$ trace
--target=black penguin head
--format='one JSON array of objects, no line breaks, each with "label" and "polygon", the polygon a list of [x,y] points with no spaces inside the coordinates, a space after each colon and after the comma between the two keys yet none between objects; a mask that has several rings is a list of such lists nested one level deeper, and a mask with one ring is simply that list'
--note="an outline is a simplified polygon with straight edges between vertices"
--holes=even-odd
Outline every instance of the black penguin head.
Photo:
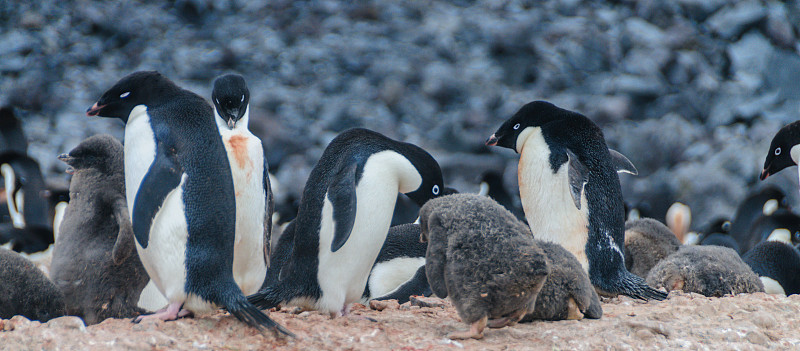
[{"label": "black penguin head", "polygon": [[800,156],[800,149],[793,150],[800,142],[800,120],[783,127],[774,137],[772,141],[764,164],[764,168],[760,176],[760,180],[764,180],[771,175],[773,175],[787,167],[797,165],[797,161],[793,158]]},{"label": "black penguin head", "polygon": [[72,174],[77,171],[92,168],[105,172],[110,171],[122,166],[122,144],[110,135],[103,134],[93,136],[86,139],[68,153],[59,155],[58,159],[64,162],[68,165],[67,173]]},{"label": "black penguin head", "polygon": [[521,145],[517,145],[520,136],[528,127],[539,127],[549,122],[560,119],[562,114],[567,111],[559,108],[552,104],[544,101],[535,101],[525,105],[509,119],[501,125],[494,134],[487,139],[486,146],[499,146],[511,149],[519,152]]},{"label": "black penguin head", "polygon": [[146,106],[156,104],[168,98],[168,92],[179,89],[176,85],[156,71],[141,71],[130,74],[118,81],[115,85],[105,92],[97,102],[86,111],[87,116],[113,117],[121,119],[126,122],[133,108],[139,105],[144,105]]},{"label": "black penguin head", "polygon": [[410,144],[405,144],[410,146],[404,154],[417,170],[422,180],[421,185],[415,190],[405,194],[421,207],[430,199],[444,195],[446,191],[443,182],[443,178],[439,164],[429,153],[414,145]]},{"label": "black penguin head", "polygon": [[212,95],[212,100],[218,115],[226,122],[229,129],[233,129],[238,121],[243,117],[247,110],[250,95],[245,81],[243,77],[237,74],[228,74],[215,79]]}]

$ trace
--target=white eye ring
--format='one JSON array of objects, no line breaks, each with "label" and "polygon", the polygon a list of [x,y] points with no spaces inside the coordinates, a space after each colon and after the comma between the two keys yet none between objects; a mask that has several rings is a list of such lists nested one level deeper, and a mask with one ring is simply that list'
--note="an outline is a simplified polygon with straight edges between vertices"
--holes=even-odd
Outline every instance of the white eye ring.
[{"label": "white eye ring", "polygon": [[781,148],[779,147],[775,149],[774,153],[776,156],[781,154]]},{"label": "white eye ring", "polygon": [[515,130],[519,129],[520,128],[520,124],[518,123],[514,125],[513,128]]},{"label": "white eye ring", "polygon": [[124,93],[123,93],[118,97],[123,98],[124,98],[130,95],[130,92],[126,92]]},{"label": "white eye ring", "polygon": [[432,189],[432,193],[435,195],[438,195],[440,191],[440,190],[438,186],[439,185],[434,185]]},{"label": "white eye ring", "polygon": [[242,95],[240,102],[243,102],[245,98],[245,97],[246,96]]}]

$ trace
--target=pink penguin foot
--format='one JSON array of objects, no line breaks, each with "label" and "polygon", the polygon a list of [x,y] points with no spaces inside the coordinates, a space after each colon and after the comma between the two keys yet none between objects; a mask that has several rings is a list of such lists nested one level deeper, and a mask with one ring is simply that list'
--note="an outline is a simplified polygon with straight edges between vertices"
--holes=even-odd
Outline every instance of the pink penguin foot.
[{"label": "pink penguin foot", "polygon": [[192,315],[191,311],[182,308],[183,302],[172,302],[166,307],[152,314],[146,315],[141,315],[137,317],[134,321],[134,323],[138,323],[146,319],[159,319],[163,321],[169,321],[174,320]]}]

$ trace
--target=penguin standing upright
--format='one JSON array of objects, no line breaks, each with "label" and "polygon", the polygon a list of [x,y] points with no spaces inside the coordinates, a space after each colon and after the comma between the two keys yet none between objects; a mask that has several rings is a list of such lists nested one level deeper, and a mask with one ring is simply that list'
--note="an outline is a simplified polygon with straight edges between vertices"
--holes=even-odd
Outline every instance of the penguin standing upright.
[{"label": "penguin standing upright", "polygon": [[521,200],[526,217],[536,239],[558,243],[575,255],[588,272],[593,286],[607,294],[624,294],[635,298],[663,300],[667,294],[647,286],[643,279],[628,272],[625,266],[623,250],[625,212],[617,171],[636,174],[636,170],[627,158],[607,147],[601,129],[585,116],[559,108],[547,102],[537,101],[525,105],[499,128],[485,143],[490,146],[499,146],[512,149],[520,154],[518,174]]},{"label": "penguin standing upright", "polygon": [[194,313],[210,312],[217,306],[223,306],[234,316],[252,326],[260,329],[266,327],[291,334],[250,303],[235,282],[233,273],[236,208],[231,170],[212,109],[202,97],[181,88],[156,71],[134,72],[121,79],[87,110],[87,116],[117,117],[125,122],[124,164],[127,200],[138,253],[150,277],[169,303],[166,308],[148,317],[171,320]]},{"label": "penguin standing upright", "polygon": [[398,192],[404,193],[421,206],[429,199],[441,195],[443,183],[440,167],[430,154],[414,145],[393,140],[371,130],[355,128],[343,132],[331,141],[311,173],[304,189],[298,214],[282,235],[276,248],[262,290],[247,298],[260,308],[270,308],[282,303],[329,312],[334,316],[348,314],[350,304],[361,300],[370,272],[387,235]]},{"label": "penguin standing upright", "polygon": [[236,222],[233,269],[234,278],[244,294],[252,294],[258,291],[265,277],[268,255],[268,247],[272,224],[271,218],[274,206],[267,169],[268,165],[265,158],[261,140],[251,133],[248,128],[249,118],[249,91],[243,77],[235,74],[227,74],[216,79],[213,86],[212,99],[214,105],[215,119],[224,143],[231,169],[235,193],[236,209]]}]

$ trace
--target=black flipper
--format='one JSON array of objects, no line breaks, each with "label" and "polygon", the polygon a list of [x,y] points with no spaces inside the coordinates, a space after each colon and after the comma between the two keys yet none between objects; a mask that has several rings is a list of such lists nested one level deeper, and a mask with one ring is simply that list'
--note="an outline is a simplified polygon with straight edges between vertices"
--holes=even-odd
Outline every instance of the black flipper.
[{"label": "black flipper", "polygon": [[617,151],[612,149],[609,149],[615,170],[619,173],[628,173],[634,175],[638,175],[638,171],[629,159]]},{"label": "black flipper", "polygon": [[399,304],[402,304],[409,301],[411,296],[417,296],[421,295],[426,297],[432,295],[432,290],[428,282],[424,265],[421,265],[414,276],[391,292],[383,296],[373,299],[376,300],[389,300],[393,299],[397,300]]},{"label": "black flipper", "polygon": [[340,169],[336,176],[335,182],[329,187],[327,196],[333,207],[333,217],[335,224],[335,231],[331,246],[331,251],[335,252],[345,244],[352,231],[355,219],[357,206],[357,202],[355,190],[356,186],[356,175],[357,163],[353,162]]},{"label": "black flipper", "polygon": [[581,197],[584,187],[588,180],[588,169],[578,158],[573,152],[568,149],[566,151],[568,158],[568,175],[570,188],[570,192],[577,209],[581,210]]},{"label": "black flipper", "polygon": [[272,234],[272,217],[274,210],[274,202],[268,170],[268,165],[266,157],[263,158],[263,186],[266,198],[266,210],[264,222],[265,229],[264,236],[264,258],[268,268],[269,268],[271,247],[270,246]]},{"label": "black flipper", "polygon": [[138,243],[144,248],[148,247],[149,233],[153,219],[159,209],[162,205],[167,195],[180,184],[181,179],[182,169],[178,163],[175,152],[167,147],[163,143],[159,142],[157,146],[156,156],[147,173],[143,179],[140,185],[135,198],[132,219],[132,225],[134,234]]}]

